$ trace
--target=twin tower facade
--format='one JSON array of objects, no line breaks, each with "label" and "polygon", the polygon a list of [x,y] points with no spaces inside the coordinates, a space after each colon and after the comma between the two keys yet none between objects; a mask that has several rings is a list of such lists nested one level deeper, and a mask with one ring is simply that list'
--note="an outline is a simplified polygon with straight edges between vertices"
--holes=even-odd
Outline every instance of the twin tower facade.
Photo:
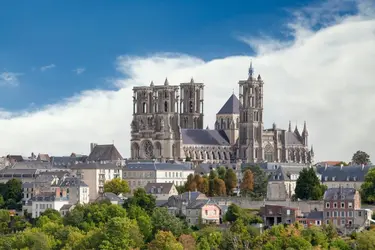
[{"label": "twin tower facade", "polygon": [[252,163],[263,162],[287,162],[310,163],[313,158],[313,150],[308,148],[308,134],[305,122],[302,134],[297,127],[292,132],[290,123],[287,130],[279,129],[274,123],[271,129],[264,129],[263,118],[263,87],[264,83],[260,75],[254,78],[252,65],[250,66],[247,79],[239,81],[239,100],[233,93],[216,115],[215,129],[204,128],[204,84],[196,82],[192,79],[188,82],[177,85],[170,85],[167,78],[163,85],[154,85],[153,81],[149,86],[133,87],[133,119],[131,123],[131,159],[183,160],[188,159],[198,162],[224,163],[241,159],[243,161]]}]

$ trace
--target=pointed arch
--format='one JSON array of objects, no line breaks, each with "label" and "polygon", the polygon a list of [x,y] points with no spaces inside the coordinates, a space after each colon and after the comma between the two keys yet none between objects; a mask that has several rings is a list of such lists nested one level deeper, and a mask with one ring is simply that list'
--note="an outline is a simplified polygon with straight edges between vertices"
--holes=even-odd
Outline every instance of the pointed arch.
[{"label": "pointed arch", "polygon": [[134,142],[133,142],[131,146],[131,155],[132,159],[138,159],[139,157],[139,147],[138,143]]},{"label": "pointed arch", "polygon": [[162,154],[162,147],[160,142],[155,142],[154,147],[154,155],[156,158],[160,158]]}]

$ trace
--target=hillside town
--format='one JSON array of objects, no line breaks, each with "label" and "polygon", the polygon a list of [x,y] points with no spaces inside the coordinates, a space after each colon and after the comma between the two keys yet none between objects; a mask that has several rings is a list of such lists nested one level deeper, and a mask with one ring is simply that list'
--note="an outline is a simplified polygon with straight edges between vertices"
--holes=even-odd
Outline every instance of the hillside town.
[{"label": "hillside town", "polygon": [[[359,150],[352,155],[352,162],[334,161],[314,162],[314,149],[309,143],[309,132],[306,122],[301,130],[289,123],[287,130],[280,128],[274,123],[271,128],[263,128],[263,79],[259,74],[256,78],[251,64],[247,79],[238,81],[239,98],[233,93],[218,111],[213,129],[203,127],[204,85],[193,80],[173,86],[166,78],[164,84],[134,87],[133,106],[133,119],[131,123],[131,152],[124,152],[129,158],[123,157],[114,144],[88,143],[87,154],[51,155],[46,152],[31,153],[27,156],[14,153],[0,158],[1,209],[9,211],[9,217],[3,216],[7,226],[0,230],[15,232],[23,230],[27,223],[42,229],[57,216],[68,225],[75,225],[87,234],[80,233],[81,237],[93,237],[87,233],[93,228],[100,228],[99,213],[122,213],[115,209],[124,209],[125,213],[135,220],[143,234],[142,238],[152,246],[158,238],[152,236],[168,237],[162,233],[170,233],[176,237],[189,234],[171,227],[173,223],[181,223],[191,230],[203,230],[207,228],[218,230],[233,230],[234,236],[240,233],[234,228],[243,226],[247,231],[249,226],[260,235],[271,235],[275,228],[286,230],[296,226],[301,230],[334,230],[341,238],[369,232],[374,226],[375,169],[368,154]],[[251,249],[237,246],[225,248],[217,243],[217,248],[203,248],[204,244],[210,244],[211,238],[193,238],[202,246],[197,249]],[[144,229],[143,219],[151,217],[158,230],[152,231]],[[93,249],[80,244],[63,249]],[[157,218],[164,218],[170,225],[157,222]],[[108,206],[102,211],[98,206]],[[173,244],[183,244],[182,240]],[[135,248],[138,243],[131,243]]]}]

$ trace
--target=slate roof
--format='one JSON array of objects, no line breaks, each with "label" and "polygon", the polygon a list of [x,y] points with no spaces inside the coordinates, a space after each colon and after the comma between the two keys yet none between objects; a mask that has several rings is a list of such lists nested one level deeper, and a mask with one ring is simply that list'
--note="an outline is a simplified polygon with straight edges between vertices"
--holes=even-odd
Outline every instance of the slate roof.
[{"label": "slate roof", "polygon": [[124,170],[140,171],[149,170],[192,170],[192,165],[188,163],[167,163],[147,162],[130,162],[125,166]]},{"label": "slate roof", "polygon": [[312,211],[310,212],[306,215],[307,220],[308,219],[321,220],[323,219],[323,211]]},{"label": "slate roof", "polygon": [[325,191],[323,200],[331,200],[338,199],[343,200],[342,197],[343,196],[344,196],[344,200],[353,200],[356,193],[356,189],[352,188],[346,188],[340,187],[342,188],[330,188]]},{"label": "slate roof", "polygon": [[341,182],[350,181],[354,181],[363,182],[365,178],[365,176],[370,169],[374,167],[375,166],[359,166],[354,165],[350,166],[327,166],[329,167],[321,166],[317,166],[316,168],[318,173],[321,174],[321,180],[322,182],[327,181],[337,181]]},{"label": "slate roof", "polygon": [[80,179],[76,177],[69,177],[62,179],[58,184],[58,186],[63,187],[88,187],[88,186],[85,182]]},{"label": "slate roof", "polygon": [[55,192],[45,192],[38,195],[34,196],[29,200],[36,202],[34,201],[48,201],[63,200],[67,200],[67,198],[56,198],[56,196]]},{"label": "slate roof", "polygon": [[307,166],[280,166],[275,172],[271,174],[271,179],[269,180],[276,181],[290,181],[291,179],[291,175],[297,175],[305,168],[307,168]]},{"label": "slate roof", "polygon": [[24,178],[28,177],[29,178],[34,177],[34,178],[38,175],[39,171],[38,169],[4,169],[0,171],[0,178]]},{"label": "slate roof", "polygon": [[116,148],[113,144],[109,144],[111,145],[96,145],[93,149],[89,156],[88,155],[87,161],[91,162],[92,161],[110,161],[123,160],[123,158]]},{"label": "slate roof", "polygon": [[64,204],[60,209],[60,211],[65,210],[70,210],[70,208],[76,206],[73,204]]},{"label": "slate roof", "polygon": [[221,166],[223,166],[228,169],[229,168],[236,169],[236,163],[222,163],[218,164],[200,163],[195,169],[195,173],[203,175],[208,174],[212,171],[210,170],[216,169]]},{"label": "slate roof", "polygon": [[293,132],[286,131],[285,133],[285,137],[286,145],[299,145],[303,144],[300,139],[298,135]]},{"label": "slate roof", "polygon": [[232,94],[227,101],[222,107],[218,113],[217,113],[218,115],[223,114],[239,114],[240,102],[238,98],[237,98],[235,94]]},{"label": "slate roof", "polygon": [[51,165],[54,167],[63,167],[65,168],[74,164],[75,164],[76,160],[74,157],[64,156],[52,156],[51,158],[50,156]]},{"label": "slate roof", "polygon": [[199,129],[181,129],[182,138],[183,144],[192,145],[209,145],[228,146],[230,145],[229,140],[224,131],[225,130],[221,130]]},{"label": "slate roof", "polygon": [[191,203],[187,206],[187,209],[199,209],[203,207],[205,205],[211,204],[214,205],[218,206],[220,209],[220,206],[219,206],[213,201],[209,199],[207,200],[196,200]]},{"label": "slate roof", "polygon": [[24,159],[21,155],[7,155],[7,158],[10,159],[11,159],[17,162],[21,162],[25,160]]},{"label": "slate roof", "polygon": [[12,167],[12,169],[51,169],[51,166],[49,162],[37,161],[25,161],[21,162],[16,162]]},{"label": "slate roof", "polygon": [[95,162],[93,163],[82,163],[76,164],[71,166],[71,169],[77,170],[78,169],[122,169],[122,167],[117,165],[113,163],[108,163],[102,164]]},{"label": "slate roof", "polygon": [[[146,192],[150,194],[169,194],[174,184],[172,183],[147,183],[147,184],[144,189],[145,189]],[[160,193],[159,191],[160,189]]]}]

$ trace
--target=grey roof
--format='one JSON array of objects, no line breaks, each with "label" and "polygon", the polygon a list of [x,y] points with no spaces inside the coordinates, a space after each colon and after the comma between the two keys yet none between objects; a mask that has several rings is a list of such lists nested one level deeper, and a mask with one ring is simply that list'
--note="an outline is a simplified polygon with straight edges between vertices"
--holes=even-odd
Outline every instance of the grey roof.
[{"label": "grey roof", "polygon": [[48,154],[39,154],[37,158],[38,162],[39,161],[49,162],[50,160],[50,158]]},{"label": "grey roof", "polygon": [[26,183],[22,183],[22,188],[34,188],[34,183],[28,182],[24,182]]},{"label": "grey roof", "polygon": [[130,162],[125,166],[124,170],[142,171],[147,170],[181,170],[179,171],[188,170],[192,170],[192,165],[188,163],[167,163],[147,162]]},{"label": "grey roof", "polygon": [[0,178],[33,178],[33,177],[35,178],[39,172],[39,170],[37,169],[4,169],[0,171]]},{"label": "grey roof", "polygon": [[299,135],[298,135],[293,132],[291,132],[287,131],[286,133],[285,131],[285,141],[286,145],[301,145],[303,144]]},{"label": "grey roof", "polygon": [[342,188],[330,188],[325,191],[324,196],[324,200],[334,200],[338,199],[343,200],[353,200],[356,193],[356,189],[352,188],[346,188],[340,187]]},{"label": "grey roof", "polygon": [[65,210],[69,210],[70,208],[76,206],[73,204],[64,204],[60,209],[60,211]]},{"label": "grey roof", "polygon": [[183,144],[200,145],[217,145],[228,146],[230,145],[228,137],[226,135],[224,130],[220,130],[200,129],[181,129],[182,138]]},{"label": "grey roof", "polygon": [[108,161],[123,160],[123,158],[116,148],[113,144],[109,144],[111,145],[96,145],[93,149],[89,156],[88,155],[87,161]]},{"label": "grey roof", "polygon": [[27,161],[19,162],[15,163],[12,167],[14,169],[50,169],[51,167],[51,166],[49,162],[46,162],[33,160],[31,161]]},{"label": "grey roof", "polygon": [[45,192],[38,195],[34,196],[29,200],[34,201],[48,201],[63,200],[67,200],[66,196],[65,198],[61,197],[62,198],[56,198],[56,196],[55,192]]},{"label": "grey roof", "polygon": [[204,205],[208,205],[209,204],[218,206],[220,209],[220,206],[219,206],[213,201],[209,199],[207,200],[196,200],[191,203],[187,206],[187,209],[199,209],[203,207]]},{"label": "grey roof", "polygon": [[96,163],[82,163],[76,164],[71,166],[71,169],[76,169],[74,170],[81,169],[122,169],[122,167],[113,163],[108,163],[102,164],[98,163],[94,162]]},{"label": "grey roof", "polygon": [[75,164],[76,160],[74,157],[66,156],[54,156],[50,157],[51,166],[56,167],[65,167],[65,168],[74,164]]},{"label": "grey roof", "polygon": [[200,163],[195,169],[195,173],[198,174],[204,175],[205,174],[209,174],[211,171],[212,170],[222,166],[228,169],[229,168],[236,169],[236,163],[222,163],[218,164]]},{"label": "grey roof", "polygon": [[20,155],[7,155],[7,158],[10,159],[17,161],[15,162],[20,162],[24,161],[24,158]]},{"label": "grey roof", "polygon": [[63,187],[88,187],[88,185],[82,180],[76,177],[69,177],[62,179],[58,184],[58,186]]},{"label": "grey roof", "polygon": [[222,107],[218,113],[216,114],[239,114],[240,102],[238,98],[237,98],[235,94],[232,94],[227,101]]},{"label": "grey roof", "polygon": [[[168,194],[171,190],[174,185],[173,183],[148,183],[144,188],[147,193],[152,194]],[[156,191],[153,191],[154,190]]]},{"label": "grey roof", "polygon": [[199,192],[187,192],[183,193],[179,195],[177,195],[173,196],[181,200],[188,201],[190,196],[190,201],[193,201],[198,199],[201,194],[202,196],[202,200],[206,200],[208,199],[203,193]]},{"label": "grey roof", "polygon": [[309,212],[306,216],[307,219],[309,219],[322,220],[323,218],[323,211],[313,211]]},{"label": "grey roof", "polygon": [[271,173],[271,178],[274,182],[274,180],[281,181],[290,181],[291,179],[291,175],[296,175],[300,173],[304,168],[307,168],[307,166],[281,166],[273,173]]},{"label": "grey roof", "polygon": [[317,172],[321,175],[322,179],[321,180],[322,182],[327,181],[337,181],[341,182],[348,181],[356,181],[363,182],[365,178],[365,176],[370,169],[374,167],[375,166],[355,166],[351,165],[353,166],[327,166],[329,167],[321,166],[317,166]]}]

